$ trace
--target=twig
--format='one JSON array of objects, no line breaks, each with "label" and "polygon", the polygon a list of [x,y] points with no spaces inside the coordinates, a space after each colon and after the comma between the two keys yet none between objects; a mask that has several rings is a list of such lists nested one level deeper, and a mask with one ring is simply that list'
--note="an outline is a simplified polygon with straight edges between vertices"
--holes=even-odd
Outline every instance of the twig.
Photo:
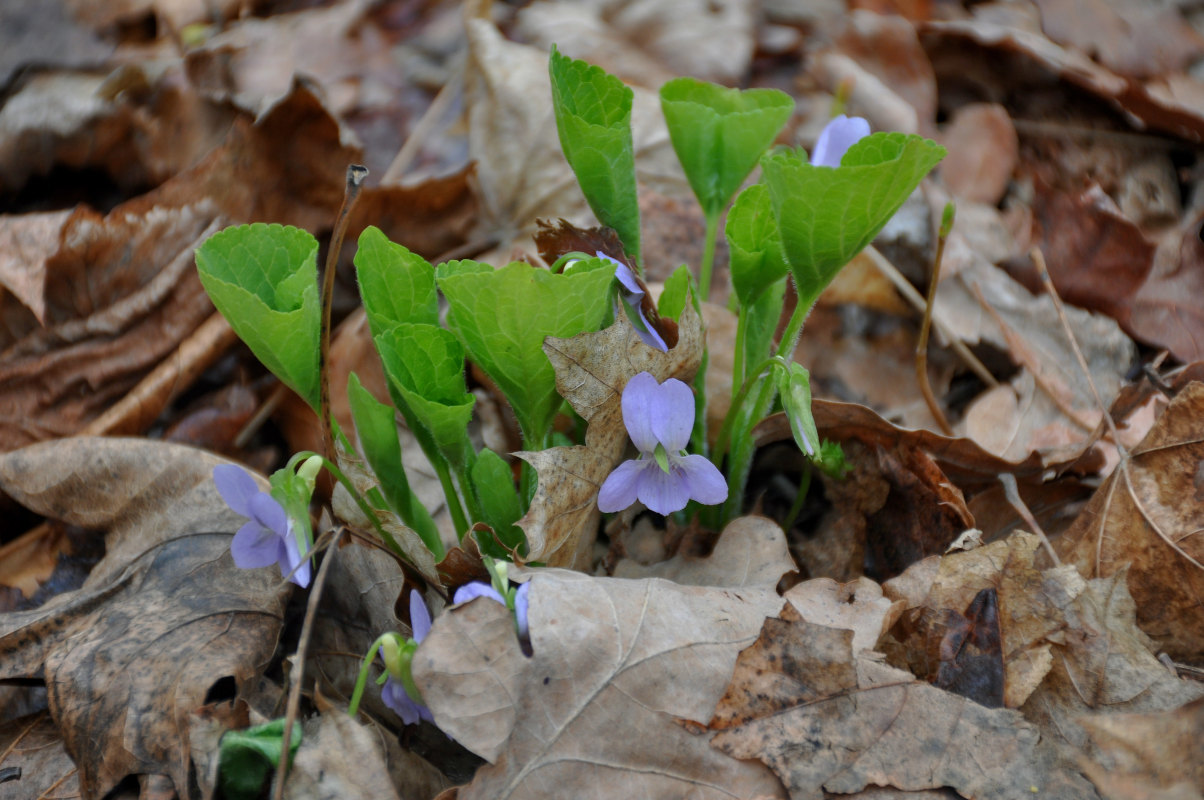
[{"label": "twig", "polygon": [[[927,306],[925,299],[910,283],[889,260],[870,244],[862,251],[910,304],[919,312],[923,313]],[[990,388],[998,386],[999,382],[959,338],[949,330],[948,326],[934,315],[932,324],[948,343],[950,348],[983,383]]]},{"label": "twig", "polygon": [[333,430],[333,413],[331,407],[328,368],[331,333],[332,301],[335,273],[351,212],[368,171],[365,166],[351,164],[347,169],[345,192],[343,202],[336,218],[329,246],[323,278],[319,371],[320,381],[320,404],[318,410],[322,418],[323,430],[324,454],[331,462],[336,459]]},{"label": "twig", "polygon": [[416,124],[386,170],[381,180],[381,186],[401,182],[402,176],[411,165],[422,145],[430,139],[430,135],[463,87],[465,72],[465,56],[460,52],[451,66],[452,74],[436,94],[431,103]]},{"label": "twig", "polygon": [[1010,473],[1002,473],[997,476],[1004,489],[1006,499],[1013,508],[1030,528],[1041,540],[1044,547],[1052,562],[1056,566],[1062,565],[1047,536],[1022,498],[1019,493],[1016,478]]},{"label": "twig", "polygon": [[939,282],[945,244],[952,227],[956,207],[950,202],[945,205],[939,230],[923,316],[915,353],[915,366],[917,382],[930,412],[945,435],[953,437],[953,430],[935,397],[929,380],[927,368],[927,349],[937,286]]},{"label": "twig", "polygon": [[297,649],[295,655],[296,663],[290,675],[291,681],[284,726],[282,734],[282,748],[280,760],[278,764],[273,795],[274,800],[283,800],[284,785],[287,775],[291,752],[291,737],[292,729],[298,715],[303,684],[305,660],[317,612],[329,568],[334,559],[344,530],[340,527],[335,532],[320,566],[308,599],[305,617]]}]

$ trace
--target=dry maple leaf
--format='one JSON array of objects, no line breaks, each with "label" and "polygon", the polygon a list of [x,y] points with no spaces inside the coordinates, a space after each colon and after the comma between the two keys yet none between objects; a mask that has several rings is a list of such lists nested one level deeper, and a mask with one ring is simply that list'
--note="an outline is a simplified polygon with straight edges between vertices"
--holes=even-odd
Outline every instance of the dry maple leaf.
[{"label": "dry maple leaf", "polygon": [[699,365],[703,349],[701,320],[688,302],[679,323],[679,343],[666,353],[645,345],[624,315],[619,315],[615,323],[602,331],[586,333],[567,339],[548,337],[543,347],[555,370],[557,390],[588,423],[585,445],[517,453],[538,471],[538,488],[527,513],[517,524],[526,532],[529,549],[528,560],[555,566],[587,567],[600,516],[596,501],[598,489],[626,452],[628,439],[620,404],[622,390],[631,377],[646,370],[659,382],[675,377],[689,384]]},{"label": "dry maple leaf", "polygon": [[214,688],[233,690],[251,681],[273,656],[291,584],[281,581],[277,570],[237,570],[229,554],[231,539],[246,519],[230,510],[218,494],[210,473],[222,460],[192,448],[138,439],[77,438],[39,444],[0,456],[0,488],[29,509],[77,525],[105,530],[106,553],[80,589],[57,596],[39,608],[0,616],[0,678],[44,678],[51,715],[62,732],[66,749],[79,767],[81,793],[86,800],[102,797],[130,774],[171,783],[182,797],[189,794],[188,717]]},{"label": "dry maple leaf", "polygon": [[782,795],[776,780],[761,765],[729,758],[709,747],[706,737],[691,733],[680,720],[707,720],[730,675],[738,650],[752,641],[764,618],[782,604],[773,589],[742,590],[683,586],[659,579],[629,580],[595,578],[568,571],[540,569],[531,577],[528,615],[533,656],[523,656],[508,610],[494,602],[481,600],[455,608],[437,618],[412,662],[416,681],[440,728],[492,763],[478,770],[472,784],[459,790],[460,799],[519,797],[533,799],[608,796],[709,799]]}]

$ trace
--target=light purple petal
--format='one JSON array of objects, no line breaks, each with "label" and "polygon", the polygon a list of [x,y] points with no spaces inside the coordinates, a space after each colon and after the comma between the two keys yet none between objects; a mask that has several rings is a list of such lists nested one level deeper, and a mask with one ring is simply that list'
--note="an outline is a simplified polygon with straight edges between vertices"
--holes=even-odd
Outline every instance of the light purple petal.
[{"label": "light purple petal", "polygon": [[684,449],[689,442],[695,418],[694,396],[689,386],[677,379],[667,379],[659,388],[651,409],[651,425],[654,436],[670,453],[674,454]]},{"label": "light purple petal", "polygon": [[674,473],[678,476],[687,490],[690,498],[704,505],[713,505],[725,501],[728,495],[728,487],[722,474],[715,465],[703,456],[695,454],[679,458],[672,463]]},{"label": "light purple petal", "polygon": [[283,552],[280,562],[281,573],[295,584],[303,588],[308,586],[311,578],[311,569],[309,561],[302,556],[295,533],[290,527],[285,536],[279,538],[283,546]]},{"label": "light purple petal", "polygon": [[232,510],[243,516],[251,517],[250,504],[251,498],[260,493],[259,486],[249,472],[235,464],[220,464],[215,466],[212,473],[214,482],[222,498]]},{"label": "light purple petal", "polygon": [[639,299],[642,299],[645,293],[635,278],[631,269],[625,264],[597,250],[596,256],[611,262],[616,265],[615,277],[625,289],[627,294],[635,296],[634,301],[630,296],[626,298],[628,303],[638,307]]},{"label": "light purple petal", "polygon": [[528,595],[530,583],[524,583],[519,586],[516,592],[515,599],[515,612],[518,633],[521,639],[529,639],[528,615],[529,603]]},{"label": "light purple petal", "polygon": [[250,517],[265,527],[274,531],[280,536],[286,536],[289,531],[289,522],[287,514],[279,502],[269,494],[264,492],[260,492],[250,498],[249,505]]},{"label": "light purple petal", "polygon": [[488,597],[505,606],[505,601],[501,594],[491,585],[480,581],[473,581],[458,588],[453,597],[453,603],[460,604],[481,597]]},{"label": "light purple petal", "polygon": [[599,491],[597,502],[599,510],[605,512],[615,512],[624,510],[636,502],[642,475],[646,469],[661,471],[659,467],[654,461],[644,460],[627,460],[614,469],[604,482]]},{"label": "light purple petal", "polygon": [[417,724],[422,718],[432,722],[434,720],[428,708],[409,697],[401,683],[389,677],[381,689],[381,698],[384,704],[400,716],[404,724],[409,725]]},{"label": "light purple petal", "polygon": [[662,515],[668,515],[685,507],[690,498],[689,488],[683,476],[674,471],[667,473],[655,465],[653,469],[648,469],[640,479],[638,489],[638,499],[651,510]]},{"label": "light purple petal", "polygon": [[862,118],[839,115],[828,122],[822,131],[815,145],[810,163],[815,166],[839,167],[846,151],[855,143],[870,133],[870,127],[868,121]]},{"label": "light purple petal", "polygon": [[264,528],[256,521],[252,520],[244,524],[235,535],[231,543],[231,553],[236,566],[242,569],[252,569],[266,567],[278,562],[280,551],[280,541],[275,532]]},{"label": "light purple petal", "polygon": [[641,453],[650,453],[655,449],[657,442],[652,425],[652,419],[659,392],[659,386],[655,377],[646,371],[633,376],[628,382],[622,392],[621,401],[622,416],[631,439]]},{"label": "light purple petal", "polygon": [[410,599],[410,617],[412,637],[416,642],[421,642],[430,631],[432,620],[428,609],[420,593],[412,588]]},{"label": "light purple petal", "polygon": [[668,352],[668,347],[662,336],[659,333],[648,321],[641,307],[637,302],[634,307],[644,328],[636,331],[642,341],[647,345],[663,352]]}]

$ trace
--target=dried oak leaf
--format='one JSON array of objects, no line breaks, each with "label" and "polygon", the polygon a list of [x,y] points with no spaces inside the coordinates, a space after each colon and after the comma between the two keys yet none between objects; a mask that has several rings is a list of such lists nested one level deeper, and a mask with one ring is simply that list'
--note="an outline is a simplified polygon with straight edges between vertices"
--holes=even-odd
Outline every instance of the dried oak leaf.
[{"label": "dried oak leaf", "polygon": [[75,524],[104,530],[106,553],[80,589],[57,596],[39,608],[0,616],[0,678],[42,678],[47,685],[50,714],[63,733],[65,748],[79,767],[81,793],[86,800],[102,797],[130,774],[171,782],[180,796],[189,796],[188,717],[215,685],[231,681],[240,688],[254,679],[273,656],[291,586],[273,569],[237,570],[229,554],[231,537],[247,520],[226,507],[210,476],[220,459],[192,448],[137,439],[76,438],[38,444],[0,456],[0,489],[31,510]]},{"label": "dried oak leaf", "polygon": [[602,331],[585,333],[568,339],[547,337],[543,347],[555,370],[557,390],[588,423],[584,445],[517,453],[538,471],[538,488],[526,515],[516,523],[525,530],[529,548],[528,560],[556,566],[587,566],[600,517],[596,501],[598,488],[626,453],[628,438],[620,404],[622,391],[630,377],[647,370],[660,382],[672,377],[690,383],[701,361],[703,333],[700,318],[688,302],[679,323],[679,343],[666,353],[645,345],[624,314],[617,315],[616,322]]},{"label": "dried oak leaf", "polygon": [[853,633],[805,622],[787,609],[782,618],[767,618],[756,642],[739,655],[732,681],[709,726],[718,731],[711,745],[737,758],[757,758],[770,766],[786,785],[793,800],[821,800],[828,792],[848,795],[878,784],[910,791],[950,787],[963,796],[987,800],[1024,797],[1035,791],[1061,798],[1094,798],[1093,790],[1080,777],[1053,766],[1038,744],[1039,732],[1015,711],[989,708],[914,679],[908,672],[855,662],[852,650]]},{"label": "dried oak leaf", "polygon": [[593,797],[604,787],[606,795],[674,799],[688,796],[697,800],[784,796],[776,779],[758,763],[731,759],[710,747],[706,737],[691,733],[688,725],[709,719],[729,677],[739,649],[752,641],[764,618],[782,605],[773,589],[730,589],[683,586],[659,579],[625,580],[591,577],[565,570],[536,570],[529,584],[529,623],[533,656],[523,656],[511,617],[503,606],[484,598],[438,616],[412,661],[416,681],[440,728],[489,762],[458,795],[460,799]]},{"label": "dried oak leaf", "polygon": [[49,715],[41,713],[4,722],[0,735],[0,772],[13,768],[19,769],[18,778],[0,781],[0,800],[27,800],[31,798],[58,796],[80,796],[80,780],[75,764],[64,748],[62,735]]},{"label": "dried oak leaf", "polygon": [[1130,325],[1134,335],[1147,342],[1168,349],[1176,357],[1188,363],[1204,358],[1204,313],[1194,301],[1204,290],[1204,213],[1185,217],[1181,226],[1167,235],[1160,244],[1154,259],[1154,266],[1147,279],[1132,299]]},{"label": "dried oak leaf", "polygon": [[1114,470],[1057,545],[1062,558],[1076,565],[1086,578],[1113,576],[1127,565],[1129,589],[1137,606],[1137,624],[1167,653],[1180,660],[1197,661],[1204,657],[1204,610],[1199,599],[1204,593],[1204,545],[1198,533],[1204,525],[1204,439],[1200,434],[1204,411],[1204,383],[1192,382],[1177,395],[1147,435]]},{"label": "dried oak leaf", "polygon": [[784,574],[797,569],[780,526],[766,517],[751,515],[735,519],[724,529],[711,553],[705,559],[679,554],[665,561],[646,566],[631,559],[624,559],[615,566],[615,578],[662,578],[686,585],[740,588],[775,588]]}]

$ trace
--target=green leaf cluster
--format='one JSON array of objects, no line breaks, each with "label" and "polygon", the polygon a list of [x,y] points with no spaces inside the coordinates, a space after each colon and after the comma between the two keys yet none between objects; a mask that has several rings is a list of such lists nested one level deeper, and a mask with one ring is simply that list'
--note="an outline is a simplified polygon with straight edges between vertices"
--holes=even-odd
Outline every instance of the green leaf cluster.
[{"label": "green leaf cluster", "polygon": [[[269,777],[278,765],[283,753],[283,739],[284,719],[278,719],[267,723],[242,730],[230,731],[222,736],[219,747],[218,781],[224,796],[230,800],[255,800],[260,796]],[[289,751],[290,762],[295,755],[302,741],[301,725],[294,725],[291,731]]]}]

